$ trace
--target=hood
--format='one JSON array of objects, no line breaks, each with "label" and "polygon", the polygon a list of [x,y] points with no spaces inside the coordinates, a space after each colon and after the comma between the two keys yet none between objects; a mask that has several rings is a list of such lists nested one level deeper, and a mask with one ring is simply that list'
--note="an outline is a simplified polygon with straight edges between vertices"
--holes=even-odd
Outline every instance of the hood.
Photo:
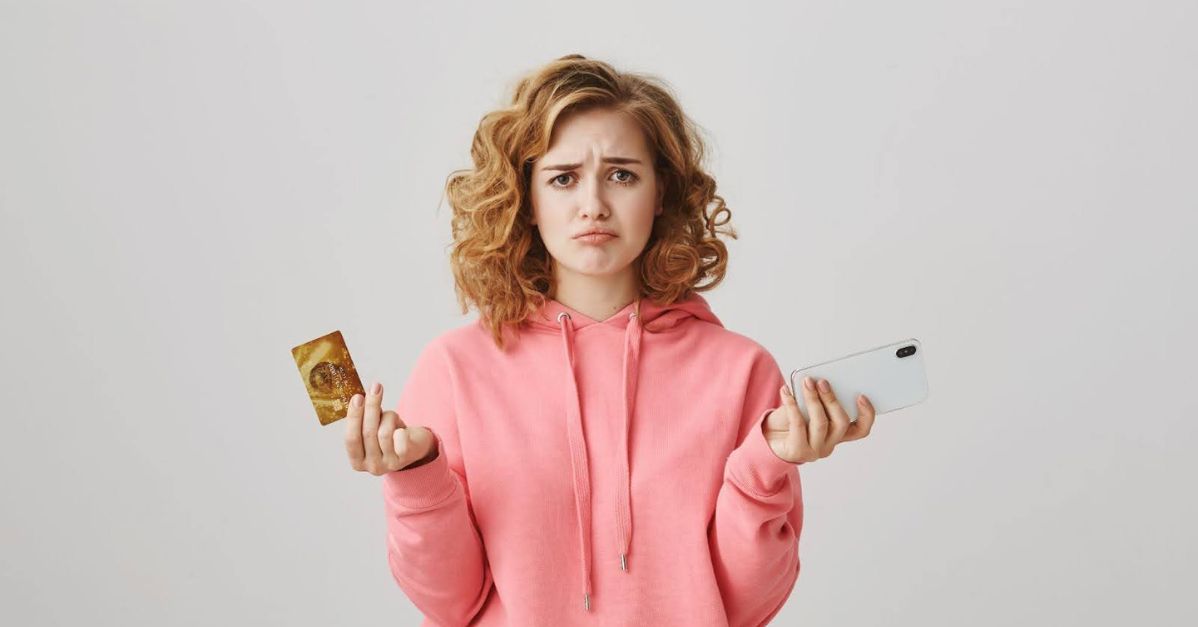
[{"label": "hood", "polygon": [[670,305],[659,305],[646,298],[639,298],[605,320],[596,321],[550,298],[526,320],[527,328],[535,332],[556,333],[561,337],[563,369],[567,397],[564,427],[569,443],[577,517],[580,559],[584,583],[584,609],[591,608],[592,518],[588,452],[581,419],[581,404],[575,369],[574,333],[579,329],[594,325],[607,325],[624,329],[622,420],[618,475],[617,509],[616,513],[618,546],[614,548],[621,571],[628,572],[628,560],[632,534],[632,522],[628,452],[628,434],[633,413],[643,332],[660,333],[697,319],[723,326],[703,297],[693,291],[689,297]]}]

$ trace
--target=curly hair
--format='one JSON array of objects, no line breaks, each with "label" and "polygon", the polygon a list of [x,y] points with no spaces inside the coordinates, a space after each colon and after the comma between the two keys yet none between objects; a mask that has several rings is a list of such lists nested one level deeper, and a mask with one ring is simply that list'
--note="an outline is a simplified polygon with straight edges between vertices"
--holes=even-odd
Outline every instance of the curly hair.
[{"label": "curly hair", "polygon": [[717,235],[738,236],[731,226],[721,229],[732,218],[723,198],[716,193],[716,181],[702,167],[707,152],[697,125],[684,114],[667,84],[651,75],[618,71],[607,63],[572,54],[558,58],[518,80],[508,107],[485,113],[473,137],[471,152],[474,168],[450,172],[444,188],[452,209],[452,250],[450,257],[457,297],[463,314],[474,304],[500,350],[504,350],[504,329],[520,324],[543,305],[553,285],[551,257],[532,222],[529,200],[530,172],[536,159],[547,152],[555,122],[565,114],[595,108],[611,108],[631,115],[641,128],[652,155],[659,185],[664,185],[663,212],[655,218],[649,239],[637,262],[641,296],[664,306],[714,288],[725,278],[728,250]]}]

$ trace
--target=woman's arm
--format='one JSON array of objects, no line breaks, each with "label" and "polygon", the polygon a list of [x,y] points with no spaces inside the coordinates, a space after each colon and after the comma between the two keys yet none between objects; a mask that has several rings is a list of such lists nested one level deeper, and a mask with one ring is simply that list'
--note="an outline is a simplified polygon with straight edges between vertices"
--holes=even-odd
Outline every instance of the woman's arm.
[{"label": "woman's arm", "polygon": [[802,490],[797,466],[776,456],[762,433],[762,423],[767,413],[779,404],[778,391],[785,382],[774,358],[763,347],[753,360],[739,422],[737,445],[727,459],[722,483],[708,532],[713,565],[731,627],[764,625],[778,613],[792,591],[800,570],[798,545],[803,519]]},{"label": "woman's arm", "polygon": [[443,625],[465,625],[479,612],[492,587],[492,580],[479,530],[471,508],[453,404],[453,392],[444,348],[435,340],[419,356],[399,399],[397,413],[406,424],[429,427],[436,440],[436,454],[426,463],[416,463],[383,476],[383,490],[386,519],[386,540],[388,564],[394,579],[412,602],[428,617]]}]

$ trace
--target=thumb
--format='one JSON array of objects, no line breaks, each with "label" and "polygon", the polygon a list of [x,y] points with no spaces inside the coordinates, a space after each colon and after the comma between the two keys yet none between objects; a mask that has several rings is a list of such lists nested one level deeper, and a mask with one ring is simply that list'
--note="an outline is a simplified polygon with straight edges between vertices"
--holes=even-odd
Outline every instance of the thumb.
[{"label": "thumb", "polygon": [[798,408],[797,402],[789,385],[784,383],[780,389],[780,394],[785,405],[789,405]]},{"label": "thumb", "polygon": [[430,454],[435,445],[435,439],[431,430],[424,426],[412,425],[395,431],[395,445],[396,451],[406,465],[415,462]]},{"label": "thumb", "polygon": [[773,411],[769,413],[766,419],[766,429],[773,431],[784,432],[790,430],[792,412],[797,412],[797,407],[793,398],[789,393],[789,385],[783,384],[778,391],[781,398],[781,403],[779,407]]}]

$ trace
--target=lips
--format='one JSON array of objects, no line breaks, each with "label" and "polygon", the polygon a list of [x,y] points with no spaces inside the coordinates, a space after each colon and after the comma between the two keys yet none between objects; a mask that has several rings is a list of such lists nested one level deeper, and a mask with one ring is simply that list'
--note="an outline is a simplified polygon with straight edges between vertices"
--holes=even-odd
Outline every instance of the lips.
[{"label": "lips", "polygon": [[580,235],[574,238],[575,240],[593,244],[601,244],[617,237],[613,234],[605,232],[592,232],[592,233]]},{"label": "lips", "polygon": [[[592,229],[574,236],[574,239],[603,239],[607,237],[616,237],[615,233],[611,231],[603,229]],[[606,237],[599,237],[604,236]]]}]

